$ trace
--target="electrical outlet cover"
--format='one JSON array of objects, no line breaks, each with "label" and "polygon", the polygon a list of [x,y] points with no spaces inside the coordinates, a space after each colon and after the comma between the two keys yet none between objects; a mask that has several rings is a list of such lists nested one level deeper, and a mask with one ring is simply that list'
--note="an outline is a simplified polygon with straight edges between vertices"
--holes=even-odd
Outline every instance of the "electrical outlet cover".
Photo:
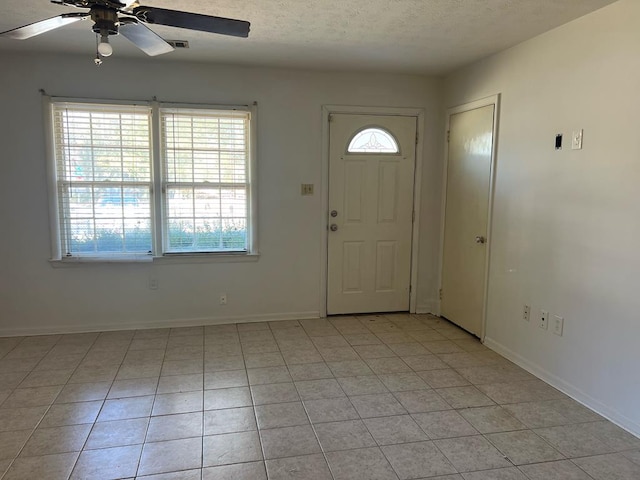
[{"label": "electrical outlet cover", "polygon": [[549,315],[548,311],[541,310],[540,313],[540,318],[539,327],[542,329],[548,329],[548,323]]}]

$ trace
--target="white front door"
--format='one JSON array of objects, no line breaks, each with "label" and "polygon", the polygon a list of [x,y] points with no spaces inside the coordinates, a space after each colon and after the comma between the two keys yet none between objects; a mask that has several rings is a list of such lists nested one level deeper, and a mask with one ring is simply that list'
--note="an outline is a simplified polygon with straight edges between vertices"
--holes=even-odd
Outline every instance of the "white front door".
[{"label": "white front door", "polygon": [[447,171],[445,222],[441,299],[441,315],[477,336],[482,336],[484,314],[488,224],[493,143],[494,104],[454,114],[449,117],[449,137]]},{"label": "white front door", "polygon": [[413,214],[413,199],[417,117],[332,114],[330,123],[329,204],[327,314],[409,311]]}]

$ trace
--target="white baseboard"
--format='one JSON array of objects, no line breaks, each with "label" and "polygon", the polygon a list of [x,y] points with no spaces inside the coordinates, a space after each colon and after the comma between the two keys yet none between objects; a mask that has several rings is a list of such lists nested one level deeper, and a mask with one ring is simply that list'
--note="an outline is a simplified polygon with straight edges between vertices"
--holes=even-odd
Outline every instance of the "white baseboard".
[{"label": "white baseboard", "polygon": [[570,383],[551,373],[513,351],[503,345],[486,336],[483,344],[529,372],[572,398],[581,404],[587,407],[606,418],[635,436],[640,437],[640,425],[630,419],[623,414],[610,408],[598,400],[592,397]]},{"label": "white baseboard", "polygon": [[265,314],[240,315],[220,317],[158,320],[144,321],[135,320],[94,324],[43,325],[30,327],[0,328],[0,337],[23,336],[80,333],[125,330],[197,326],[226,324],[233,323],[244,323],[288,320],[320,318],[319,312],[315,311],[297,312]]}]

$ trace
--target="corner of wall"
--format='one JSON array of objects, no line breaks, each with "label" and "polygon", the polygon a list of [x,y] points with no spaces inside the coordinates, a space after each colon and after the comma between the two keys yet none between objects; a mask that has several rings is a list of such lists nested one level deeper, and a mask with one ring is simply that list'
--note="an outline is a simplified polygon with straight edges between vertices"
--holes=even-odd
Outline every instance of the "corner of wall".
[{"label": "corner of wall", "polygon": [[604,417],[634,435],[640,437],[640,425],[633,421],[623,414],[609,407],[581,390],[568,381],[564,380],[541,367],[535,363],[530,361],[491,338],[485,336],[484,345],[506,358],[538,378],[542,380],[573,399]]},{"label": "corner of wall", "polygon": [[418,304],[416,308],[416,314],[428,314],[439,315],[439,301],[434,299],[429,299],[431,300],[424,301]]}]

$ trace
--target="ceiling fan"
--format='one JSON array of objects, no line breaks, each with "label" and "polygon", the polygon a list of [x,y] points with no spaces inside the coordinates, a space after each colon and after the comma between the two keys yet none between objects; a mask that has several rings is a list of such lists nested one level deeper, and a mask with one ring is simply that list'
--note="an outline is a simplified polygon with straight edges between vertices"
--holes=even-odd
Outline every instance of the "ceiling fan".
[{"label": "ceiling fan", "polygon": [[136,0],[50,0],[55,4],[86,9],[89,12],[79,12],[67,13],[0,33],[0,37],[23,40],[81,20],[90,19],[94,22],[92,29],[96,34],[97,44],[96,64],[102,64],[101,57],[108,57],[114,52],[109,42],[109,36],[121,34],[148,55],[154,56],[173,51],[173,47],[158,35],[148,28],[145,24],[156,24],[246,38],[249,34],[250,23],[246,21],[152,7],[140,6]]}]

